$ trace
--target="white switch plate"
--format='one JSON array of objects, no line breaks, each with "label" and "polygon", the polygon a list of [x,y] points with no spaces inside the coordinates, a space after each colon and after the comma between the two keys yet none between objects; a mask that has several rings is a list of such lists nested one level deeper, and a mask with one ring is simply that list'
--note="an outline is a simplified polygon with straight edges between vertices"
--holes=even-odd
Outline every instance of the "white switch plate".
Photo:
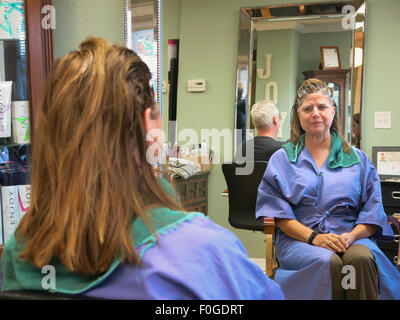
[{"label": "white switch plate", "polygon": [[389,111],[385,111],[387,112],[375,112],[374,115],[375,128],[377,129],[380,128],[391,128],[391,112]]},{"label": "white switch plate", "polygon": [[198,80],[188,80],[187,87],[188,92],[204,92],[206,89],[206,81],[205,79],[202,79]]}]

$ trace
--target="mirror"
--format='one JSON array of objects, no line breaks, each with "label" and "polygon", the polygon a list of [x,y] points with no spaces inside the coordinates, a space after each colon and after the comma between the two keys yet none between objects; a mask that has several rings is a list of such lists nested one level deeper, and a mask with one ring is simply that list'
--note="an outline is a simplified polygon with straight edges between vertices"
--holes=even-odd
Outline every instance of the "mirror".
[{"label": "mirror", "polygon": [[152,83],[156,96],[156,101],[162,106],[161,98],[162,99],[161,89],[162,87],[161,81],[160,54],[160,41],[159,41],[161,33],[160,24],[161,19],[160,14],[160,0],[125,0],[124,9],[124,13],[125,45],[136,52],[149,67],[152,74]]},{"label": "mirror", "polygon": [[282,141],[288,140],[290,136],[290,111],[298,88],[304,80],[313,77],[327,82],[333,90],[343,134],[346,140],[354,146],[362,147],[361,141],[360,118],[362,114],[362,100],[364,56],[364,36],[366,4],[364,0],[354,0],[350,1],[283,5],[246,8],[240,8],[236,84],[235,119],[235,152],[243,140],[249,139],[255,135],[255,130],[250,118],[251,106],[259,100],[269,100],[275,102],[280,113],[281,126],[276,138]]}]

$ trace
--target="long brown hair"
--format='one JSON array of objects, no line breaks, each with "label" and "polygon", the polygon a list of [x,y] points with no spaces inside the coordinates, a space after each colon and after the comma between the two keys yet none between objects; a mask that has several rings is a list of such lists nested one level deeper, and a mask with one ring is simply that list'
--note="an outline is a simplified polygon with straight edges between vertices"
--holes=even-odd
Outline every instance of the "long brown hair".
[{"label": "long brown hair", "polygon": [[136,53],[122,46],[114,45],[101,38],[91,38],[81,43],[78,51],[72,52],[57,60],[46,82],[40,106],[36,111],[35,128],[32,141],[32,184],[30,209],[20,222],[16,233],[17,241],[25,239],[25,247],[19,258],[30,260],[35,267],[47,265],[52,258],[57,258],[69,270],[77,273],[96,274],[104,272],[117,254],[131,263],[140,264],[131,234],[131,226],[136,216],[142,216],[150,208],[164,206],[178,211],[182,207],[167,194],[157,181],[151,164],[146,161],[146,133],[143,121],[145,108],[152,108],[152,117],[159,117],[159,109],[155,107],[153,90],[149,83],[151,76],[149,69]]},{"label": "long brown hair", "polygon": [[[301,106],[307,95],[315,93],[319,93],[327,97],[331,104],[331,105],[337,107],[333,97],[333,93],[331,89],[328,84],[322,81],[317,79],[311,78],[312,79],[305,80],[298,90],[291,111],[291,130],[290,137],[289,141],[295,144],[297,144],[302,134],[305,132],[301,126],[300,120],[298,116],[298,110],[300,106]],[[330,131],[336,132],[342,139],[342,143],[343,151],[350,154],[350,145],[346,142],[342,133],[342,129],[339,120],[338,113],[337,109],[331,126]]]}]

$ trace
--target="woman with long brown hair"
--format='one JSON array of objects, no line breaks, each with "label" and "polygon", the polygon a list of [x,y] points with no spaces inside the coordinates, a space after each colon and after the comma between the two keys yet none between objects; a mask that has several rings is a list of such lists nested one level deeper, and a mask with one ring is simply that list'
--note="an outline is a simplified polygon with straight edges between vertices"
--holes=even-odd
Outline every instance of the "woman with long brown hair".
[{"label": "woman with long brown hair", "polygon": [[[92,38],[81,43],[80,50],[72,52],[57,60],[46,82],[43,98],[36,113],[35,128],[32,139],[32,179],[31,206],[21,221],[14,235],[5,245],[2,260],[2,290],[42,290],[107,298],[146,299],[250,299],[283,298],[279,286],[265,276],[260,268],[249,260],[241,244],[233,234],[215,224],[201,214],[184,212],[168,183],[155,177],[152,163],[148,161],[148,148],[153,142],[162,143],[160,136],[152,135],[161,129],[161,116],[150,85],[151,74],[147,66],[133,51],[98,38]],[[40,271],[49,267],[54,269],[55,282],[43,286],[44,274]]]},{"label": "woman with long brown hair", "polygon": [[389,240],[393,239],[393,232],[389,225],[382,205],[379,178],[373,165],[364,152],[349,145],[342,136],[335,103],[332,92],[326,83],[316,79],[309,79],[304,82],[298,90],[292,109],[291,118],[291,136],[289,142],[272,156],[259,188],[256,217],[274,217],[277,225],[276,240],[276,250],[279,267],[276,271],[274,279],[281,285],[285,296],[290,299],[400,299],[400,274],[377,246],[374,239]]}]

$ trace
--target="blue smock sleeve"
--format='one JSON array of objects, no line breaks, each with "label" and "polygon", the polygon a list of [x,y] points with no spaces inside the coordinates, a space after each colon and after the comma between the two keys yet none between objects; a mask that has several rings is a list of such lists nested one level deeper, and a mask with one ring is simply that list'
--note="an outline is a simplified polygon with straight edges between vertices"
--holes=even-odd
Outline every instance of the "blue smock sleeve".
[{"label": "blue smock sleeve", "polygon": [[287,169],[290,165],[284,150],[280,149],[272,155],[259,187],[258,190],[258,194],[256,206],[256,218],[263,217],[297,219],[291,205],[287,199],[289,198],[292,192],[291,188],[294,183],[290,181],[291,176]]},{"label": "blue smock sleeve", "polygon": [[375,167],[364,153],[365,152],[359,151],[362,168],[361,173],[361,186],[360,211],[356,224],[371,224],[378,227],[376,232],[373,236],[374,238],[385,241],[391,241],[394,237],[393,232],[388,222],[387,216],[384,211],[382,200],[380,180]]}]

